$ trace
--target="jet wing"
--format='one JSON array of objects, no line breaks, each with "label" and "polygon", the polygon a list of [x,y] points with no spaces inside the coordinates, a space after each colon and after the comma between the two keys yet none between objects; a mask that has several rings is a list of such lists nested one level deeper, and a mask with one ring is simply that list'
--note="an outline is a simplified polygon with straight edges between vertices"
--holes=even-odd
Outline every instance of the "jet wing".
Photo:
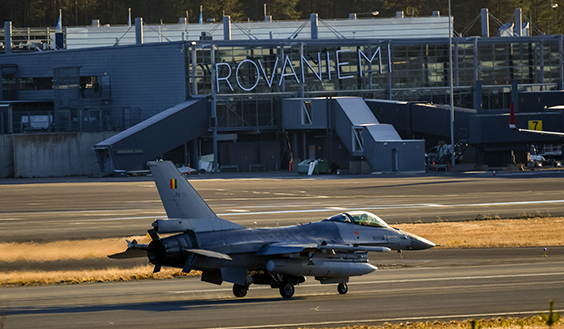
[{"label": "jet wing", "polygon": [[307,244],[301,243],[281,242],[270,244],[260,249],[257,253],[258,256],[271,255],[275,255],[301,252],[307,249],[322,250],[331,250],[355,252],[359,251],[362,252],[382,252],[391,251],[391,249],[386,247],[366,246],[356,246],[336,244]]},{"label": "jet wing", "polygon": [[274,243],[267,245],[263,247],[257,251],[256,255],[260,256],[269,255],[274,255],[290,253],[294,253],[301,252],[306,249],[317,249],[318,244],[291,243],[293,242],[280,242],[278,243]]},{"label": "jet wing", "polygon": [[229,255],[209,250],[199,249],[187,249],[186,251],[196,254],[211,258],[214,258],[222,260],[227,260],[231,261],[232,259]]}]

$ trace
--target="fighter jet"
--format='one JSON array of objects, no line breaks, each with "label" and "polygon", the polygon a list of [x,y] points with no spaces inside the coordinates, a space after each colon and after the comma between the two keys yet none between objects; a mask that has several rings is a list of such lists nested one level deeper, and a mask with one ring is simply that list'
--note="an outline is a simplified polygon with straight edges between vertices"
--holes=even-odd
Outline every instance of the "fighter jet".
[{"label": "fighter jet", "polygon": [[[370,273],[378,269],[368,262],[367,252],[381,252],[406,249],[416,250],[432,248],[435,244],[423,238],[391,227],[376,215],[361,211],[342,213],[317,222],[277,228],[248,228],[218,217],[179,171],[173,163],[168,161],[153,161],[148,163],[167,214],[168,219],[158,219],[152,223],[153,228],[147,231],[152,240],[148,245],[128,241],[127,251],[107,256],[113,258],[147,257],[154,266],[154,272],[159,272],[162,266],[182,268],[183,273],[198,270],[202,271],[201,280],[220,285],[224,281],[233,283],[233,292],[236,297],[245,297],[251,284],[265,284],[278,289],[282,297],[290,298],[294,295],[295,285],[305,282],[305,276],[312,276],[322,284],[336,284],[339,294],[347,294],[349,278]],[[174,234],[161,238],[159,234]]]}]

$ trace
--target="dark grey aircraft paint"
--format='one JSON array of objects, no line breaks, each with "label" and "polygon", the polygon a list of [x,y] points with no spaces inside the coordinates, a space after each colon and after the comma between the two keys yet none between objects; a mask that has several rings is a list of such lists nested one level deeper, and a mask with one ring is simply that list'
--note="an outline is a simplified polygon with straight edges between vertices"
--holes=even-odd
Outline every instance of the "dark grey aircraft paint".
[{"label": "dark grey aircraft paint", "polygon": [[[336,283],[338,292],[344,295],[348,290],[347,283],[350,277],[371,273],[377,269],[368,262],[368,252],[381,252],[406,249],[417,250],[432,248],[436,245],[423,238],[391,227],[376,215],[366,212],[358,211],[339,214],[318,222],[285,227],[252,229],[219,218],[170,161],[148,162],[169,219],[157,219],[149,233],[152,239],[148,245],[128,241],[128,249],[124,252],[108,256],[114,258],[148,257],[157,272],[164,266],[179,267],[186,273],[193,269],[202,271],[202,280],[219,285],[224,281],[233,283],[233,294],[244,298],[251,284],[266,284],[279,289],[283,298],[291,298],[294,293],[294,286],[304,282],[306,276],[312,276],[322,283]],[[162,239],[159,234],[177,233]]]}]

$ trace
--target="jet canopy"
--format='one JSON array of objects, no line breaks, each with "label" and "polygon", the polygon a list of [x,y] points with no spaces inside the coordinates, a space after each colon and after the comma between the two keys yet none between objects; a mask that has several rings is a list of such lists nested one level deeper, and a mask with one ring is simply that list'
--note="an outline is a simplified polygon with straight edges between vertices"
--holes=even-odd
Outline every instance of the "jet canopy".
[{"label": "jet canopy", "polygon": [[324,219],[327,221],[343,222],[348,223],[352,223],[356,225],[360,225],[373,227],[377,227],[390,228],[390,226],[380,218],[372,213],[361,211],[352,211],[354,212],[343,213]]}]

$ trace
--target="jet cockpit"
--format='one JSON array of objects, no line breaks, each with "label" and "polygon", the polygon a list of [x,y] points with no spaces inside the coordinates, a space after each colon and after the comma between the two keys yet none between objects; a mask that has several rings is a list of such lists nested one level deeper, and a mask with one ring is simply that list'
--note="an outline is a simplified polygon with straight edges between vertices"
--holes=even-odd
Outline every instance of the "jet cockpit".
[{"label": "jet cockpit", "polygon": [[363,211],[353,211],[351,212],[338,214],[325,219],[325,221],[330,221],[350,223],[357,225],[386,228],[391,228],[387,223],[377,216],[371,213]]}]

